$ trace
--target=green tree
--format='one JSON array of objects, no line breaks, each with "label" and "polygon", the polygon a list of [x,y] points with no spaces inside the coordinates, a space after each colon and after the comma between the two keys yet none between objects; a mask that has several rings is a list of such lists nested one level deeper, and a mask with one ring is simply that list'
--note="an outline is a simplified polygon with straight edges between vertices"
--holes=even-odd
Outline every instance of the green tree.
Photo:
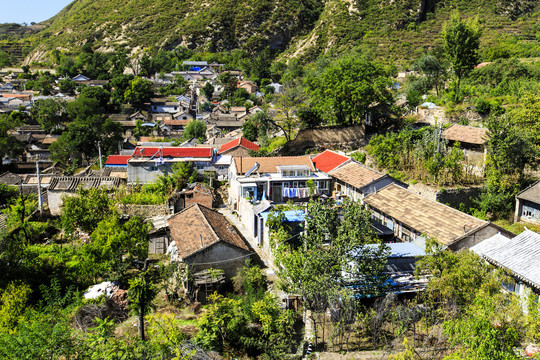
[{"label": "green tree", "polygon": [[146,271],[142,271],[138,276],[129,281],[130,286],[128,292],[130,310],[138,316],[138,320],[139,340],[144,341],[145,340],[144,321],[144,317],[152,307],[152,302],[156,294],[156,287],[148,280]]},{"label": "green tree", "polygon": [[184,140],[188,140],[194,138],[198,139],[202,144],[205,140],[206,142],[206,125],[203,121],[195,120],[195,119],[190,121],[186,127],[185,127],[183,135]]},{"label": "green tree", "polygon": [[112,90],[111,97],[113,104],[118,105],[125,103],[125,94],[126,90],[130,87],[130,81],[134,79],[132,75],[119,74],[112,78],[111,83]]},{"label": "green tree", "polygon": [[478,63],[479,59],[478,51],[480,43],[481,30],[477,19],[465,21],[460,16],[459,12],[454,12],[449,19],[443,26],[442,35],[445,54],[457,79],[455,93],[455,100],[457,103],[460,99],[460,87],[462,78],[468,74]]},{"label": "green tree", "polygon": [[98,86],[92,86],[88,87],[85,87],[82,89],[78,98],[79,100],[86,99],[93,99],[97,100],[99,107],[103,109],[106,109],[109,102],[111,96],[110,92],[103,88]]},{"label": "green tree", "polygon": [[[338,293],[346,291],[342,284],[345,272],[345,281],[356,286],[360,295],[379,295],[384,289],[382,272],[386,263],[386,247],[382,244],[374,247],[365,245],[378,242],[371,227],[371,217],[369,211],[364,209],[359,202],[346,202],[343,206],[343,221],[339,220],[337,209],[331,205],[316,201],[309,201],[305,229],[305,234],[301,236],[298,246],[292,246],[289,242],[290,237],[279,224],[271,229],[271,233],[279,283],[284,291],[301,295],[305,307],[314,313],[312,320],[316,332],[318,324],[317,316],[325,323],[325,314],[331,300]],[[354,296],[351,292],[347,296]]]},{"label": "green tree", "polygon": [[76,83],[72,80],[68,78],[65,78],[60,81],[58,85],[61,92],[65,94],[71,95],[75,93],[76,85]]},{"label": "green tree", "polygon": [[149,102],[152,96],[154,95],[153,84],[151,81],[144,79],[140,77],[136,77],[129,82],[129,87],[125,90],[124,94],[124,98],[125,102],[129,103],[135,106],[141,106],[145,103]]},{"label": "green tree", "polygon": [[327,124],[362,124],[365,118],[373,104],[387,105],[392,103],[392,95],[390,91],[392,84],[391,78],[382,66],[363,57],[353,56],[346,56],[331,63],[320,73],[313,73],[307,77],[306,82],[312,108],[318,112],[320,116],[328,119]]},{"label": "green tree", "polygon": [[213,85],[209,80],[202,89],[203,92],[208,101],[212,101],[213,94],[215,89]]},{"label": "green tree", "polygon": [[0,114],[0,159],[7,155],[11,157],[15,157],[22,154],[24,148],[21,142],[18,141],[13,135],[9,134],[10,130],[14,129],[22,124],[20,120],[15,120],[7,114]]},{"label": "green tree", "polygon": [[415,62],[414,67],[415,69],[426,77],[430,86],[435,88],[437,96],[438,97],[443,82],[445,78],[446,72],[446,65],[441,59],[437,58],[434,54],[430,53],[425,53]]},{"label": "green tree", "polygon": [[78,228],[88,233],[92,232],[102,220],[109,216],[112,212],[111,208],[112,203],[107,192],[101,189],[88,189],[78,188],[76,196],[64,197],[61,213],[61,218],[62,228],[69,234],[73,234]]},{"label": "green tree", "polygon": [[66,102],[60,99],[48,98],[50,99],[40,99],[35,101],[30,112],[32,118],[34,118],[41,125],[42,129],[49,133],[53,131],[57,127],[67,120],[66,106]]},{"label": "green tree", "polygon": [[117,215],[114,213],[99,222],[92,234],[92,243],[86,248],[91,263],[95,264],[95,274],[105,276],[111,280],[121,280],[130,264],[133,259],[144,260],[148,255],[148,226],[143,222],[141,218],[134,217],[122,225]]}]

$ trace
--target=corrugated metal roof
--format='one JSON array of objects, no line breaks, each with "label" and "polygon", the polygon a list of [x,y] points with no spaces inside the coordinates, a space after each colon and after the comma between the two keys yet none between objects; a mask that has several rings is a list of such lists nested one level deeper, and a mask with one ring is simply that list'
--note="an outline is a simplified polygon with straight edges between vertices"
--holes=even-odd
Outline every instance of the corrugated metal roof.
[{"label": "corrugated metal roof", "polygon": [[515,276],[535,287],[540,290],[540,234],[527,230],[504,244],[479,251],[478,249],[476,252],[492,264],[505,268],[512,272]]}]

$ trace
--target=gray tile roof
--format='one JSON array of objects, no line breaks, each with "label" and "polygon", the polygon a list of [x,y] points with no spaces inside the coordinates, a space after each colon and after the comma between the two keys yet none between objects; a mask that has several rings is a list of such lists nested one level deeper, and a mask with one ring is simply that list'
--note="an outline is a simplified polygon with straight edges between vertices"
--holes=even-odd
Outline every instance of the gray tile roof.
[{"label": "gray tile roof", "polygon": [[527,188],[516,195],[517,198],[520,199],[530,201],[535,203],[540,204],[540,181],[537,181],[537,182],[533,184]]},{"label": "gray tile roof", "polygon": [[474,251],[489,262],[497,266],[508,269],[515,276],[525,282],[533,286],[537,289],[540,289],[540,234],[527,230],[508,241],[500,243],[502,245],[485,248],[477,248]]},{"label": "gray tile roof", "polygon": [[111,188],[116,188],[120,185],[121,179],[118,177],[54,177],[51,181],[49,187],[49,191],[75,191],[80,185],[85,189],[102,187]]}]

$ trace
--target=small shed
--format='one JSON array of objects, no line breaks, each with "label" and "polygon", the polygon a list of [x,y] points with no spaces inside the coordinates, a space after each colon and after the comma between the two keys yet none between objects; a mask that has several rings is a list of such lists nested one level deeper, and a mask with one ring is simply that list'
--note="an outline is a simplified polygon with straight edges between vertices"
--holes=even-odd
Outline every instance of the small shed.
[{"label": "small shed", "polygon": [[226,278],[230,279],[252,254],[249,247],[234,226],[230,224],[223,215],[205,206],[198,204],[194,204],[171,217],[168,221],[171,239],[174,243],[179,259],[188,264],[194,273],[211,268],[222,269]]},{"label": "small shed", "polygon": [[516,205],[514,219],[515,222],[520,222],[520,221],[533,223],[540,224],[540,181],[538,181],[533,184],[522,191],[516,195]]}]

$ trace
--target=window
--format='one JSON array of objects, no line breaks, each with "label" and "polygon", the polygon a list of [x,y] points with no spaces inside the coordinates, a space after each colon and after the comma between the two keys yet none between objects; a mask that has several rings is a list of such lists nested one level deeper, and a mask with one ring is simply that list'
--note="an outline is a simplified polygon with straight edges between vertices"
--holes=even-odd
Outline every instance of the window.
[{"label": "window", "polygon": [[203,170],[204,168],[204,166],[202,165],[197,165],[195,166],[197,170]]},{"label": "window", "polygon": [[328,190],[328,181],[319,181],[319,188],[322,190]]}]

